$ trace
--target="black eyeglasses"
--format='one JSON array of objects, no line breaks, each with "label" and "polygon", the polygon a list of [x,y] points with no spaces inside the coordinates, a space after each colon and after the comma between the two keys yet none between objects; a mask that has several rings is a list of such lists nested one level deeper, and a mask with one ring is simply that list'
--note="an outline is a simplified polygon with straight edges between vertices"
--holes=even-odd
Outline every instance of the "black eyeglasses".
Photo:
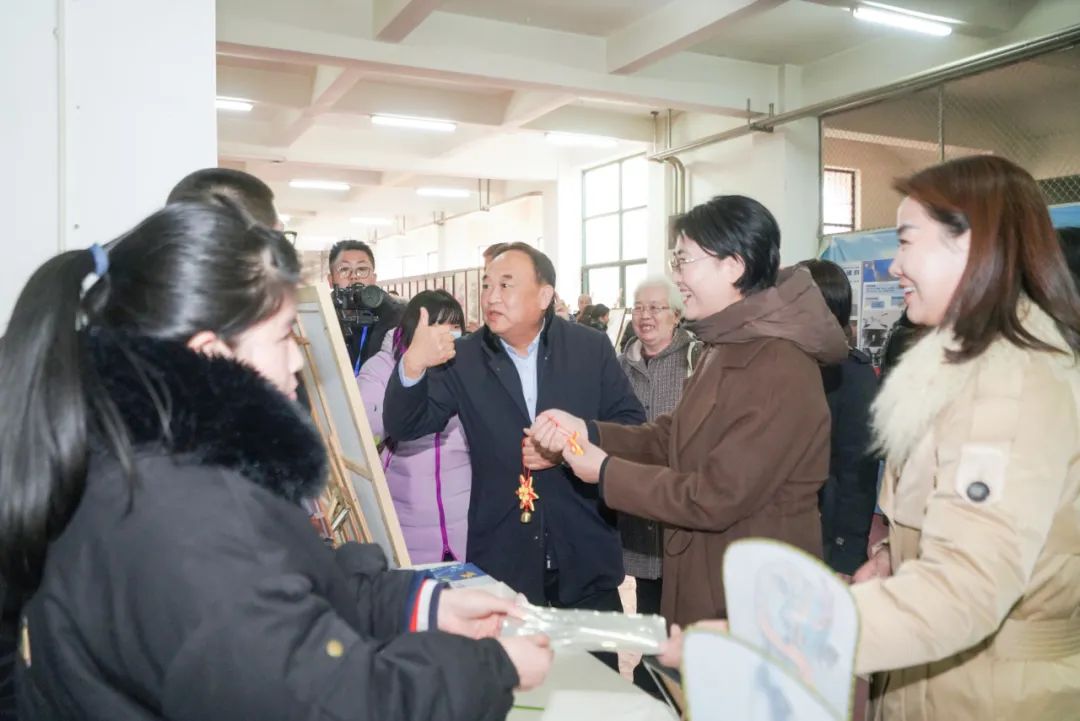
[{"label": "black eyeglasses", "polygon": [[333,270],[335,275],[345,278],[367,279],[371,276],[373,269],[368,267],[361,267],[351,268],[343,266]]}]

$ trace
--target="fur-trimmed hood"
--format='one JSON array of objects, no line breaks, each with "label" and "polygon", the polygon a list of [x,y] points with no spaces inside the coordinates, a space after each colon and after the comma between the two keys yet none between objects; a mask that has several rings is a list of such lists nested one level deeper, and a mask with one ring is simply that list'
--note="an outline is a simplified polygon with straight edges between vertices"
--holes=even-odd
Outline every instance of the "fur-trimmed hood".
[{"label": "fur-trimmed hood", "polygon": [[901,468],[942,411],[954,403],[982,371],[996,367],[1007,368],[1024,363],[1031,354],[1036,353],[1047,358],[1054,368],[1076,370],[1076,360],[1052,318],[1036,304],[1024,299],[1021,315],[1023,325],[1032,335],[1064,353],[1051,353],[1018,347],[1004,338],[998,338],[978,357],[962,363],[949,363],[945,354],[959,345],[950,330],[942,328],[928,333],[905,352],[896,368],[889,374],[873,405],[874,447],[884,453],[894,468]]},{"label": "fur-trimmed hood", "polygon": [[[322,490],[327,473],[327,459],[324,444],[300,405],[289,400],[255,371],[235,361],[196,353],[180,342],[163,341],[94,328],[84,334],[84,348],[128,430],[133,447],[139,452],[160,450],[183,463],[221,467],[232,470],[269,491],[292,502],[315,496]],[[168,420],[164,424],[153,395],[157,396]]]}]

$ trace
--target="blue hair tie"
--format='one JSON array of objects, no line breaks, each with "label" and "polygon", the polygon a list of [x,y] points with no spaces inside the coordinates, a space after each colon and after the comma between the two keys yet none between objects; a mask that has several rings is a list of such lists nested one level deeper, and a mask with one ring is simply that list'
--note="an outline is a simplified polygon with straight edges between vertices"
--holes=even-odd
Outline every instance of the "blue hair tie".
[{"label": "blue hair tie", "polygon": [[94,244],[90,246],[89,250],[93,257],[95,265],[94,273],[100,278],[108,272],[109,264],[108,256],[104,248],[98,244]]}]

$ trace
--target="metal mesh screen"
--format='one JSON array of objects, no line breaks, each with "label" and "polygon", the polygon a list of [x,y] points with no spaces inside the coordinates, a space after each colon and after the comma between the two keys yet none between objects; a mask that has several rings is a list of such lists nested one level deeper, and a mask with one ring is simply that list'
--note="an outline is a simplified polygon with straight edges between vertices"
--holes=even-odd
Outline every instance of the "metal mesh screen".
[{"label": "metal mesh screen", "polygon": [[946,159],[981,153],[991,153],[1011,159],[1026,168],[1038,180],[1049,205],[1080,202],[1080,76],[1080,48],[1070,48],[856,109],[822,118],[823,235],[846,231],[836,219],[843,215],[842,196],[834,186],[840,176],[829,170],[854,171],[854,207],[850,217],[853,231],[893,226],[899,197],[891,187],[894,180]]}]

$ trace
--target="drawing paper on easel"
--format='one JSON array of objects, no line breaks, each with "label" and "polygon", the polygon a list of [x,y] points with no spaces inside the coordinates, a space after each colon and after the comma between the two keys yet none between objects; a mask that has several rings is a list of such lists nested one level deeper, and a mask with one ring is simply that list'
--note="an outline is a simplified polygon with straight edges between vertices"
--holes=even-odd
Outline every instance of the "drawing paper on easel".
[{"label": "drawing paper on easel", "polygon": [[313,419],[326,445],[329,456],[330,476],[327,492],[321,503],[326,525],[336,544],[351,540],[376,543],[382,547],[391,568],[408,567],[410,563],[406,546],[363,406],[335,311],[327,287],[309,286],[299,289],[297,327],[305,363],[301,376],[305,392],[309,400]]}]

